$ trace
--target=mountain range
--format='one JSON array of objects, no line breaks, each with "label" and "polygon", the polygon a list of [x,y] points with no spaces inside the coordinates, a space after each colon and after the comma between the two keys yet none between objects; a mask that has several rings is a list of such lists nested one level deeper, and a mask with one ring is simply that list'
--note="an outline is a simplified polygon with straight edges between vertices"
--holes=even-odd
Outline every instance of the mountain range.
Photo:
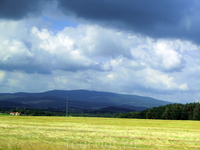
[{"label": "mountain range", "polygon": [[36,108],[45,109],[50,108],[61,109],[65,109],[66,107],[67,101],[68,99],[68,106],[70,110],[78,111],[83,110],[99,110],[103,111],[108,110],[114,111],[118,109],[118,110],[122,110],[127,109],[127,111],[138,111],[145,110],[145,109],[159,106],[169,104],[170,102],[158,100],[153,98],[134,95],[120,94],[106,92],[102,92],[83,90],[52,90],[54,91],[50,91],[38,93],[26,93],[22,92],[18,93],[1,93],[0,96],[0,107],[23,107]]}]

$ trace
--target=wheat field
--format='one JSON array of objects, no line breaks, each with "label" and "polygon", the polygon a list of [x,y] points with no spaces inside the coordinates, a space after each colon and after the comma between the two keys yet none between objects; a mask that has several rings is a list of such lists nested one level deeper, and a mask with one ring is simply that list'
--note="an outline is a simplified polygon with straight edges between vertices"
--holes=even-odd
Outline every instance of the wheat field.
[{"label": "wheat field", "polygon": [[159,149],[200,149],[200,121],[183,121],[161,120],[127,119],[112,118],[72,117],[59,117],[15,116],[0,116],[0,149],[15,150],[51,150],[80,149],[85,149],[89,150],[98,149]]}]

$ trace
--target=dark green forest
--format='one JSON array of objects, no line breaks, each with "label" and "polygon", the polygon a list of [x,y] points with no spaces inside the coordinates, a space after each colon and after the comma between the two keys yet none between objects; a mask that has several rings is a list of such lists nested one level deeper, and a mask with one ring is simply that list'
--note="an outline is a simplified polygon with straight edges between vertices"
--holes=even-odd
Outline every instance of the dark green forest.
[{"label": "dark green forest", "polygon": [[0,113],[5,114],[10,114],[10,112],[20,112],[23,114],[21,115],[34,116],[61,116],[65,114],[62,112],[56,111],[58,112],[54,111],[56,112],[48,110],[37,109],[21,108],[15,108],[3,107],[5,108],[0,108]]},{"label": "dark green forest", "polygon": [[163,106],[156,107],[139,112],[134,112],[122,113],[117,116],[117,117],[122,118],[130,118],[147,119],[160,119],[177,120],[200,120],[200,104],[198,103],[191,103],[183,104],[173,103],[175,104],[170,104]]},{"label": "dark green forest", "polygon": [[[61,110],[63,111],[56,110],[49,108],[51,109],[38,109],[22,108],[16,108],[6,107],[2,107],[4,108],[0,108],[0,114],[5,114],[9,115],[11,111],[12,112],[21,112],[22,114],[22,116],[66,116],[66,111]],[[119,113],[103,112],[87,111],[81,111],[77,112],[73,111],[69,111],[68,114],[68,116],[77,117],[104,117],[115,118],[118,114]]]},{"label": "dark green forest", "polygon": [[[149,119],[156,119],[177,120],[200,120],[200,104],[198,103],[191,103],[183,104],[173,103],[175,104],[170,104],[163,106],[155,107],[141,111],[135,112],[137,111],[132,112],[122,113],[112,113],[108,111],[107,112],[97,111],[93,111],[69,112],[69,116],[80,117],[109,117],[116,118],[114,117],[121,118],[128,118]],[[62,111],[47,109],[40,109],[20,108],[11,108],[3,107],[5,108],[0,108],[0,113],[4,114],[8,114],[11,112],[20,112],[24,115],[31,116],[66,116],[66,112],[62,110]]]}]

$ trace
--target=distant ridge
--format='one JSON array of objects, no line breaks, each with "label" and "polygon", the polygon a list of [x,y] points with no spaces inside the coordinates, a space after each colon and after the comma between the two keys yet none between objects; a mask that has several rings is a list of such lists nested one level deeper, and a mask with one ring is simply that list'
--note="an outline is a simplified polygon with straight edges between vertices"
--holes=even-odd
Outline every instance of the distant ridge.
[{"label": "distant ridge", "polygon": [[7,107],[31,107],[31,106],[24,104],[15,102],[7,101],[0,101],[0,106]]},{"label": "distant ridge", "polygon": [[[125,108],[127,109],[139,111],[158,106],[163,105],[170,104],[170,102],[163,101],[148,97],[139,96],[135,95],[119,94],[107,92],[90,91],[86,90],[51,90],[53,91],[49,91],[38,93],[28,93],[24,92],[14,93],[13,94],[9,93],[4,93],[0,94],[0,101],[7,101],[14,102],[20,104],[29,106],[33,108],[65,108],[66,106],[66,99],[69,98],[69,107],[75,109],[79,110],[94,109],[99,109],[112,106],[112,108]],[[0,103],[1,104],[0,106],[4,106]]]}]

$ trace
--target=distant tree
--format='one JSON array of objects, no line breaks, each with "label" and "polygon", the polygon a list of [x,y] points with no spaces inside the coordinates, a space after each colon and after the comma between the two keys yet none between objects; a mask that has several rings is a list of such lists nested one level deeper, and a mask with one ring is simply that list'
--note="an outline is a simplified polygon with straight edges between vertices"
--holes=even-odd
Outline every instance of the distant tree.
[{"label": "distant tree", "polygon": [[16,108],[12,108],[14,109],[11,109],[11,112],[16,112]]},{"label": "distant tree", "polygon": [[0,113],[5,113],[5,110],[2,108],[0,108]]},{"label": "distant tree", "polygon": [[146,119],[152,119],[152,114],[151,109],[148,109],[147,113],[146,114]]},{"label": "distant tree", "polygon": [[162,115],[162,119],[169,119],[170,118],[170,114],[169,109],[167,106],[166,108]]},{"label": "distant tree", "polygon": [[186,108],[186,106],[184,106],[182,107],[181,116],[181,120],[188,120],[189,118],[189,114]]},{"label": "distant tree", "polygon": [[193,119],[196,120],[200,120],[200,105],[198,103],[194,109],[193,114]]}]

